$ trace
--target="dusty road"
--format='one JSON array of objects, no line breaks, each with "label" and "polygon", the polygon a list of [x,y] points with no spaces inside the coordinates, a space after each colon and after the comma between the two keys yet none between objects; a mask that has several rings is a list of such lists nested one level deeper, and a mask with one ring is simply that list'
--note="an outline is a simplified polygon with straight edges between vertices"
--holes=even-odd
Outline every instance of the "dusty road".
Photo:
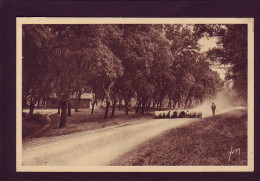
[{"label": "dusty road", "polygon": [[59,136],[52,138],[38,138],[34,140],[35,144],[27,144],[23,145],[22,156],[22,162],[24,166],[40,165],[57,166],[103,166],[110,165],[111,161],[138,145],[148,140],[157,136],[170,129],[179,127],[199,120],[200,119],[184,118],[180,118],[176,119],[151,119],[146,122],[107,127],[99,130],[83,132],[69,135]]}]

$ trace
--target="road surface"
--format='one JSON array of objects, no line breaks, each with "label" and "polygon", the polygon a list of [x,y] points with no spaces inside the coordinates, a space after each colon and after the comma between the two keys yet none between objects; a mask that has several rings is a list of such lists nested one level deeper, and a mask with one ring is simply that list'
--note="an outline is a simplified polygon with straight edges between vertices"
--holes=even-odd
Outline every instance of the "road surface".
[{"label": "road surface", "polygon": [[180,118],[176,119],[151,119],[141,123],[127,124],[103,128],[98,130],[82,132],[69,135],[58,136],[54,138],[37,138],[34,140],[37,144],[24,144],[22,152],[22,164],[25,166],[34,166],[38,165],[42,166],[46,165],[51,166],[108,166],[115,159],[140,144],[159,135],[168,130],[192,123],[201,119],[187,118]]}]

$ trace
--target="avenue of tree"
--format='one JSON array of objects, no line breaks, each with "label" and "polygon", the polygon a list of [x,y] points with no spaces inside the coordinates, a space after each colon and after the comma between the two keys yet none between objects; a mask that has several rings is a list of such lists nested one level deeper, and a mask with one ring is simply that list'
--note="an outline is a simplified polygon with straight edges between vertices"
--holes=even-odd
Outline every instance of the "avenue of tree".
[{"label": "avenue of tree", "polygon": [[[143,114],[152,107],[160,110],[165,99],[169,101],[169,108],[184,108],[202,103],[205,99],[214,97],[224,84],[218,73],[209,68],[216,63],[228,65],[227,79],[232,81],[233,88],[237,91],[237,95],[246,100],[247,92],[247,25],[241,25],[132,25],[128,24],[120,25],[23,25],[23,44],[22,51],[23,55],[22,66],[23,78],[22,83],[23,107],[29,102],[31,116],[33,114],[34,106],[39,99],[44,99],[49,94],[55,92],[59,100],[59,112],[61,116],[60,127],[66,126],[66,115],[71,116],[70,95],[76,95],[79,99],[82,93],[92,91],[95,95],[92,104],[91,115],[98,100],[104,100],[106,104],[104,119],[109,119],[109,109],[112,108],[110,117],[114,117],[116,104],[119,104],[119,109],[124,106],[125,114],[128,114],[129,105],[134,99],[136,113],[140,112]],[[218,36],[218,47],[212,49],[205,53],[200,53],[199,38]]]}]

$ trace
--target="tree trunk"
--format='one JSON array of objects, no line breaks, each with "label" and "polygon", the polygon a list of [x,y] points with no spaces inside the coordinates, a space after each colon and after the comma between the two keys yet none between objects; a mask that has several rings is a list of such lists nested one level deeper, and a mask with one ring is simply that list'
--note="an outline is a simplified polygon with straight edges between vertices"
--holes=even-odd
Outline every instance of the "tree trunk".
[{"label": "tree trunk", "polygon": [[171,102],[172,102],[170,98],[169,101],[168,108],[172,109],[171,108],[172,106]]},{"label": "tree trunk", "polygon": [[200,104],[200,99],[196,99],[196,103],[198,107]]},{"label": "tree trunk", "polygon": [[161,102],[160,100],[159,111],[161,111],[162,104],[162,100]]},{"label": "tree trunk", "polygon": [[106,120],[108,117],[109,109],[110,105],[110,101],[108,99],[106,102],[106,106],[104,118]]},{"label": "tree trunk", "polygon": [[74,107],[76,113],[77,111],[78,113],[78,100],[76,100],[75,103],[75,109]]},{"label": "tree trunk", "polygon": [[42,108],[45,108],[45,94],[42,98],[43,102],[42,100]]},{"label": "tree trunk", "polygon": [[37,102],[39,102],[37,104],[37,108],[40,109],[40,100],[39,98]]},{"label": "tree trunk", "polygon": [[129,105],[128,101],[125,101],[125,115],[128,115],[128,103]]},{"label": "tree trunk", "polygon": [[101,100],[101,108],[103,108],[103,104],[104,100]]},{"label": "tree trunk", "polygon": [[78,112],[79,106],[80,108],[80,103],[81,93],[79,93],[76,101],[75,102],[75,112]]},{"label": "tree trunk", "polygon": [[122,99],[120,97],[119,99],[119,112],[121,109],[122,103]]},{"label": "tree trunk", "polygon": [[185,100],[185,104],[184,108],[186,108],[189,100],[190,98],[190,94],[188,94]]},{"label": "tree trunk", "polygon": [[150,100],[147,104],[146,108],[146,112],[149,112],[151,106],[151,102]]},{"label": "tree trunk", "polygon": [[75,103],[75,112],[79,112],[78,109],[78,105],[76,101]]},{"label": "tree trunk", "polygon": [[152,102],[150,101],[148,105],[148,110],[150,110]]},{"label": "tree trunk", "polygon": [[172,102],[174,103],[173,108],[174,110],[176,108],[178,100],[176,99]]},{"label": "tree trunk", "polygon": [[111,116],[112,119],[114,117],[116,104],[117,103],[116,98],[113,103],[112,111]]},{"label": "tree trunk", "polygon": [[70,118],[71,114],[71,100],[69,100],[68,103],[68,115]]},{"label": "tree trunk", "polygon": [[30,107],[29,116],[32,117],[34,110],[35,102],[34,101],[30,101]]},{"label": "tree trunk", "polygon": [[60,102],[61,108],[61,112],[60,123],[59,128],[66,127],[67,115],[67,101],[65,100],[61,100]]},{"label": "tree trunk", "polygon": [[58,113],[56,114],[60,114],[61,101],[59,99],[58,101]]},{"label": "tree trunk", "polygon": [[43,108],[46,108],[46,96],[44,94],[43,99]]},{"label": "tree trunk", "polygon": [[142,102],[142,107],[141,114],[144,114],[145,110],[145,101]]},{"label": "tree trunk", "polygon": [[139,101],[137,99],[137,101],[135,105],[135,109],[138,105]]},{"label": "tree trunk", "polygon": [[94,107],[97,102],[97,100],[94,100],[93,104],[92,102],[91,115],[93,115],[94,111]]},{"label": "tree trunk", "polygon": [[24,108],[27,107],[27,103],[26,98],[28,96],[23,96],[22,103],[22,112]]},{"label": "tree trunk", "polygon": [[139,108],[141,103],[141,101],[138,101],[136,105],[136,109],[135,113],[138,113]]},{"label": "tree trunk", "polygon": [[112,81],[108,86],[106,90],[103,84],[103,88],[105,92],[106,103],[106,107],[104,119],[107,119],[108,118],[108,114],[110,105],[111,98],[110,97],[110,93],[111,89],[115,83],[115,81]]},{"label": "tree trunk", "polygon": [[190,108],[192,103],[192,99],[189,99],[189,102],[188,107]]},{"label": "tree trunk", "polygon": [[188,101],[185,101],[184,108],[185,109],[186,109]]}]

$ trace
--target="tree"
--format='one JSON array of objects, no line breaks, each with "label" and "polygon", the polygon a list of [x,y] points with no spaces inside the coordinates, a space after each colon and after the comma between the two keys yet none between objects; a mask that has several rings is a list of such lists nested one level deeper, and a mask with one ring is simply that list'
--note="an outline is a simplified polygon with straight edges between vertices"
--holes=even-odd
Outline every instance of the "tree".
[{"label": "tree", "polygon": [[[106,107],[104,115],[104,119],[108,118],[109,110],[112,102],[112,110],[111,117],[114,117],[116,104],[123,98],[125,107],[125,114],[128,114],[129,103],[134,99],[136,100],[136,114],[141,108],[141,114],[149,110],[152,102],[154,107],[157,104],[158,109],[163,109],[162,103],[165,99],[169,100],[169,107],[174,100],[174,108],[178,102],[178,107],[190,107],[195,99],[198,102],[215,94],[218,89],[220,83],[218,74],[210,69],[211,64],[208,63],[207,57],[200,53],[198,43],[200,36],[198,29],[188,25],[30,25],[28,29],[24,32],[25,39],[24,58],[24,63],[23,98],[31,96],[30,100],[36,100],[51,91],[55,91],[59,99],[62,108],[61,112],[60,127],[66,126],[66,117],[71,115],[70,97],[76,95],[80,100],[80,96],[83,92],[92,91],[95,96],[92,103],[92,109],[91,114],[93,114],[95,105],[98,99],[106,99]],[[33,65],[33,68],[27,65]]]},{"label": "tree", "polygon": [[247,39],[247,25],[239,24],[227,24],[223,25],[196,25],[195,30],[198,35],[201,36],[214,37],[212,36],[218,37],[218,44],[219,46],[208,51],[208,57],[212,62],[216,62],[224,65],[228,65],[228,69],[226,75],[226,80],[232,80],[233,84],[233,88],[237,91],[239,97],[243,99],[246,103],[247,97]]},{"label": "tree", "polygon": [[102,79],[98,77],[92,72],[92,75],[89,75],[89,80],[88,84],[89,84],[94,95],[93,102],[92,101],[91,115],[95,114],[94,113],[94,109],[95,103],[97,106],[97,103],[98,99],[103,100],[104,98],[104,93],[102,85]]},{"label": "tree", "polygon": [[186,107],[188,100],[193,96],[192,91],[195,81],[193,74],[193,69],[194,71],[196,61],[199,55],[199,48],[198,43],[199,37],[195,35],[192,31],[192,27],[184,25],[165,25],[165,35],[171,42],[171,48],[173,59],[174,59],[173,64],[171,67],[173,71],[176,78],[176,81],[174,85],[170,86],[168,92],[169,98],[174,100],[174,108],[178,103],[178,107]]},{"label": "tree", "polygon": [[[81,42],[78,32],[78,27],[71,25],[48,25],[47,28],[52,34],[52,41],[48,44],[52,45],[47,54],[49,59],[51,63],[50,70],[54,78],[54,86],[56,90],[62,110],[61,111],[60,128],[66,126],[67,110],[68,107],[68,116],[71,116],[71,111],[70,98],[74,92],[79,90],[81,86],[82,82],[82,73],[78,71],[80,66],[82,66],[81,54],[79,54],[79,49]],[[74,55],[78,53],[80,57]]]},{"label": "tree", "polygon": [[105,112],[104,119],[108,119],[108,114],[111,101],[111,90],[115,83],[117,79],[123,75],[123,68],[121,64],[121,60],[116,56],[110,48],[111,42],[115,41],[120,35],[120,30],[114,25],[92,25],[91,37],[89,40],[90,45],[87,50],[88,57],[87,58],[90,63],[91,61],[91,66],[88,73],[92,75],[93,81],[100,80],[104,93],[106,101],[106,108]]},{"label": "tree", "polygon": [[52,77],[49,72],[49,68],[50,64],[48,57],[46,55],[46,51],[48,48],[48,44],[51,37],[51,33],[49,31],[45,26],[41,25],[34,25],[36,26],[28,25],[23,25],[23,60],[22,64],[23,68],[23,88],[22,86],[23,94],[23,107],[27,104],[28,99],[30,103],[30,110],[29,115],[32,116],[34,109],[35,103],[43,96],[48,93],[49,93],[51,85]]}]

